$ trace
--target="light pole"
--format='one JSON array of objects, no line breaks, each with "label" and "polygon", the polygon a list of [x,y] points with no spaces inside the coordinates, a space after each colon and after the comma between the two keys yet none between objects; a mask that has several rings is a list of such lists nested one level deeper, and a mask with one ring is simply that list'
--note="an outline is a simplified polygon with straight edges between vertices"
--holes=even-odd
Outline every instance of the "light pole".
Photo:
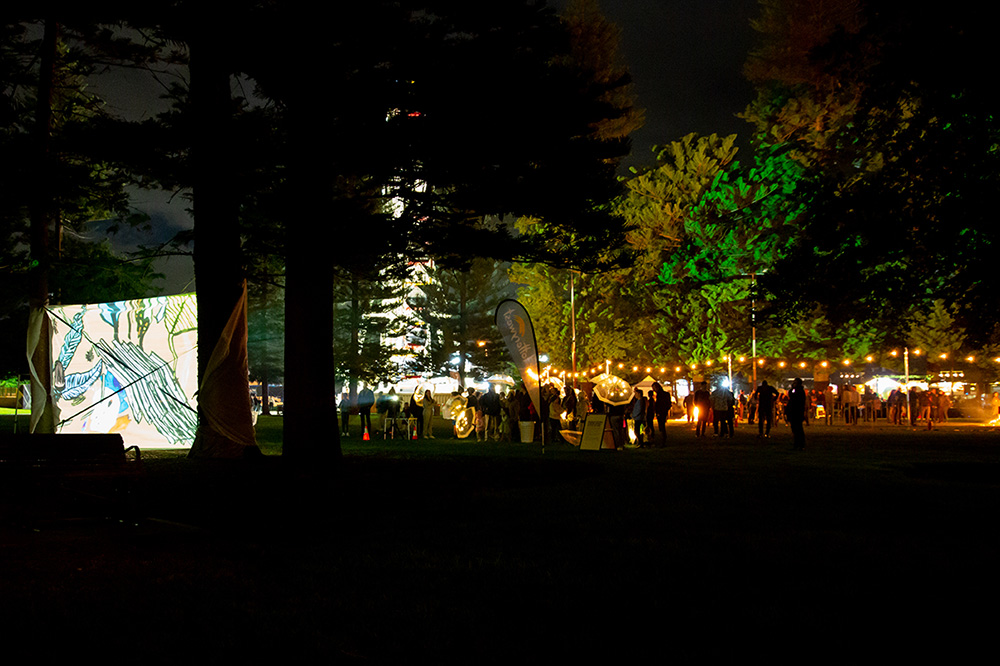
[{"label": "light pole", "polygon": [[752,345],[752,380],[753,384],[752,389],[756,389],[757,379],[757,366],[756,343],[756,330],[755,307],[756,290],[755,277],[755,273],[751,273],[751,323]]},{"label": "light pole", "polygon": [[572,363],[573,383],[574,389],[577,384],[576,378],[577,376],[576,353],[576,338],[575,315],[575,286],[573,273],[571,270],[570,275],[570,289],[571,311],[571,355]]}]

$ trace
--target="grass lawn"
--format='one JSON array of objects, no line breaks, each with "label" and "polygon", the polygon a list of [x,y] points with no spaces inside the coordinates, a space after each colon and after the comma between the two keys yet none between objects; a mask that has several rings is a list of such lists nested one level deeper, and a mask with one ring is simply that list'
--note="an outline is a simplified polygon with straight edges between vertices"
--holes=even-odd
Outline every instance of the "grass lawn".
[{"label": "grass lawn", "polygon": [[7,520],[0,524],[0,617],[6,653],[39,657],[105,653],[153,663],[280,659],[283,663],[345,661],[373,663],[503,663],[586,658],[587,662],[706,661],[759,656],[779,661],[859,662],[906,659],[968,661],[992,646],[999,584],[1000,432],[963,422],[929,431],[865,426],[810,426],[805,452],[791,451],[787,427],[760,441],[744,427],[733,440],[696,440],[686,425],[671,426],[669,447],[584,453],[564,444],[545,447],[449,439],[445,421],[432,441],[344,440],[341,469],[291,470],[280,458],[280,417],[262,418],[257,426],[264,459],[244,462],[190,461],[180,452],[145,452],[144,522],[131,529],[103,521],[52,521],[28,532]]}]

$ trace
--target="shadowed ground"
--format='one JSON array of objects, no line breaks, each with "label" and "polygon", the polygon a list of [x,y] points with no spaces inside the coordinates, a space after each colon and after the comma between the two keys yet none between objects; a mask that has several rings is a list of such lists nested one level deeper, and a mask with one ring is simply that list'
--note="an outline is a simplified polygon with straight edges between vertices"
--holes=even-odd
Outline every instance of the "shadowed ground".
[{"label": "shadowed ground", "polygon": [[[169,453],[147,454],[142,523],[132,529],[102,520],[64,520],[82,507],[55,500],[30,532],[5,519],[0,525],[0,619],[7,651],[26,656],[130,655],[150,664],[241,658],[323,661],[488,663],[550,659],[696,661],[757,655],[783,661],[857,662],[883,658],[969,658],[991,643],[996,617],[1000,480],[1000,434],[996,429],[960,423],[928,431],[882,426],[810,426],[805,452],[791,451],[788,428],[778,428],[770,440],[759,440],[744,426],[733,440],[697,440],[684,424],[670,427],[671,444],[665,449],[581,452],[567,445],[546,446],[449,440],[443,427],[435,441],[345,442],[343,471],[287,469],[277,455],[247,463],[197,462]],[[261,420],[261,441],[272,441],[281,419]]]}]

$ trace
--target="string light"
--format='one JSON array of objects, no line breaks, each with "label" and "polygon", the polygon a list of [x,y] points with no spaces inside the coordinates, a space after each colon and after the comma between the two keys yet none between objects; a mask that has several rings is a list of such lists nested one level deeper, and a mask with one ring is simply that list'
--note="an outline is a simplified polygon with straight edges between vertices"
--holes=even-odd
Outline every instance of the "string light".
[{"label": "string light", "polygon": [[[696,371],[700,368],[711,369],[718,361],[743,364],[756,362],[759,367],[766,366],[768,362],[774,362],[781,368],[796,366],[805,370],[812,363],[821,368],[828,369],[832,366],[830,360],[779,360],[773,357],[759,357],[750,360],[745,356],[720,355],[719,357],[703,359],[699,362],[691,362],[686,365],[678,365],[673,367],[674,374],[682,374],[685,370]],[[631,367],[632,372],[639,372],[643,366],[631,365],[624,361],[617,362],[605,361],[605,365],[597,366],[575,374],[549,366],[544,372],[554,375],[575,377],[600,374],[606,371],[606,366],[614,363],[620,371]],[[947,360],[951,357],[950,352],[932,353],[914,347],[910,352],[914,356],[926,355],[931,358]],[[902,355],[897,348],[885,353],[885,357],[897,359]],[[863,357],[865,362],[871,364],[877,362],[877,355],[869,354]],[[844,358],[838,362],[846,368],[854,364],[854,359]],[[975,363],[977,357],[973,355],[962,357],[966,363]],[[664,365],[657,368],[660,375],[667,374],[669,367]],[[646,374],[652,374],[657,366],[644,366],[644,370]],[[989,360],[1000,365],[1000,356]]]}]

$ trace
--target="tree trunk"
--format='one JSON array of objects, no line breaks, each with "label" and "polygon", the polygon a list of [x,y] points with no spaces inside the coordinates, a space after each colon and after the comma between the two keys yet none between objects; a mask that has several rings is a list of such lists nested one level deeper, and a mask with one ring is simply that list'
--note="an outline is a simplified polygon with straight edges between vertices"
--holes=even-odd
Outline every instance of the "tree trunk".
[{"label": "tree trunk", "polygon": [[464,274],[458,276],[459,286],[459,311],[458,315],[459,333],[459,379],[460,385],[464,388],[466,384],[466,367],[468,354],[468,343],[467,336],[468,324],[466,311],[467,291],[467,278]]},{"label": "tree trunk", "polygon": [[[231,160],[233,135],[230,75],[226,59],[226,28],[220,23],[203,14],[192,21],[193,34],[190,40],[191,68],[190,94],[194,129],[191,164],[194,195],[195,239],[194,264],[198,298],[198,360],[199,386],[203,385],[209,360],[242,294],[244,277],[239,228],[239,202],[235,189],[236,167]],[[199,404],[199,425],[191,456],[196,457],[237,457],[245,453],[246,444],[235,441],[210,426]],[[228,419],[252,423],[248,377],[244,394],[231,396]]]},{"label": "tree trunk", "polygon": [[49,302],[51,264],[50,243],[50,228],[56,215],[51,186],[53,179],[51,172],[52,99],[58,36],[58,23],[50,18],[45,21],[40,62],[34,134],[35,152],[35,187],[29,212],[30,220],[30,247],[32,259],[37,263],[33,270],[32,289],[30,299],[31,314],[28,334],[32,372],[31,383],[32,404],[31,433],[54,433],[56,419],[52,393],[52,369],[51,334],[45,309]]},{"label": "tree trunk", "polygon": [[261,414],[267,416],[271,416],[269,401],[269,373],[266,368],[262,371],[261,384]]},{"label": "tree trunk", "polygon": [[[283,429],[283,458],[305,465],[324,462],[335,465],[341,461],[341,452],[336,402],[333,345],[333,313],[334,309],[332,253],[348,251],[336,242],[334,227],[339,221],[329,219],[333,176],[330,169],[332,143],[326,131],[328,119],[320,117],[321,106],[311,99],[299,97],[289,104],[290,119],[289,216],[286,224],[285,325],[285,383]],[[311,87],[303,86],[302,92],[311,92]]]},{"label": "tree trunk", "polygon": [[350,319],[351,327],[350,346],[348,351],[349,359],[349,396],[352,403],[356,405],[361,357],[360,342],[360,327],[361,321],[359,287],[359,280],[356,274],[352,272],[351,277],[351,304]]}]

